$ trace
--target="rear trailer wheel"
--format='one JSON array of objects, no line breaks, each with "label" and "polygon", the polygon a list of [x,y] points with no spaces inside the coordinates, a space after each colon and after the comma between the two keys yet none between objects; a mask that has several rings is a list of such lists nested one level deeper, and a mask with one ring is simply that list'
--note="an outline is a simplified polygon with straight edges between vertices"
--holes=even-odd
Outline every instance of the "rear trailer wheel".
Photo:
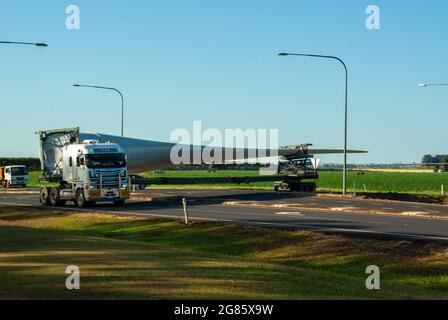
[{"label": "rear trailer wheel", "polygon": [[49,193],[47,188],[46,187],[42,187],[44,188],[41,188],[40,193],[39,200],[42,205],[46,206],[50,205]]},{"label": "rear trailer wheel", "polygon": [[75,203],[77,207],[86,207],[87,203],[85,199],[84,191],[82,189],[78,189],[76,193]]},{"label": "rear trailer wheel", "polygon": [[138,190],[145,190],[146,189],[146,185],[144,184],[139,184],[138,188],[140,189]]}]

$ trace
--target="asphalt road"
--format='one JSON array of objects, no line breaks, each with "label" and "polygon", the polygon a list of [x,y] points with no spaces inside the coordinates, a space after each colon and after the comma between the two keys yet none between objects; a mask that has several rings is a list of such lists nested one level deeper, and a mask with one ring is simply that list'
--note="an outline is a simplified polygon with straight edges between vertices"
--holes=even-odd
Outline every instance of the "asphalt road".
[{"label": "asphalt road", "polygon": [[[420,217],[365,213],[360,209],[380,209],[384,211],[429,212],[439,217],[448,216],[448,207],[444,206],[402,202],[323,197],[265,191],[225,190],[155,190],[138,193],[143,197],[157,196],[157,200],[152,201],[136,200],[129,201],[124,207],[114,207],[109,204],[99,204],[93,208],[81,209],[88,212],[92,211],[125,215],[133,215],[157,218],[183,218],[183,211],[179,197],[186,197],[189,201],[189,215],[192,220],[199,221],[223,222],[247,225],[297,230],[308,229],[329,232],[354,234],[368,236],[422,240],[441,241],[448,242],[448,219],[439,219]],[[0,205],[40,206],[38,202],[38,196],[34,194],[0,194]],[[224,201],[253,201],[266,205],[265,207],[237,206],[223,205]],[[306,205],[306,209],[276,208],[271,205],[291,204]],[[349,207],[351,212],[336,212],[331,209],[335,207],[341,208]],[[66,210],[80,210],[68,204]]]}]

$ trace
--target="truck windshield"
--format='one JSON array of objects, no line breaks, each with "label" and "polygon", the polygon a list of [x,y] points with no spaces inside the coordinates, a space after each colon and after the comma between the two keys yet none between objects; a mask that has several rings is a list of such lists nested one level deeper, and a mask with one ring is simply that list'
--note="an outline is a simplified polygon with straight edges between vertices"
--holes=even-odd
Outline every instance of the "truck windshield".
[{"label": "truck windshield", "polygon": [[26,167],[12,167],[11,170],[11,175],[18,176],[23,175],[27,175],[28,173],[28,171]]},{"label": "truck windshield", "polygon": [[89,154],[85,156],[86,160],[86,166],[89,168],[106,168],[125,167],[126,165],[125,155],[123,154]]}]

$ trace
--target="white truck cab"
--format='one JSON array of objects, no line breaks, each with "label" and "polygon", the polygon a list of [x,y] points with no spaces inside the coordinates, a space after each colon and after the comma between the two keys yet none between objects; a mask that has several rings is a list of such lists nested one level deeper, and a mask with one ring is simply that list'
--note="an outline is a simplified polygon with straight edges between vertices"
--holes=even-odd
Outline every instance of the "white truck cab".
[{"label": "white truck cab", "polygon": [[[99,143],[93,140],[71,142],[55,148],[50,134],[46,132],[44,147],[42,151],[45,168],[51,163],[52,171],[46,174],[53,178],[46,180],[59,182],[59,187],[42,187],[40,195],[40,202],[45,205],[59,206],[64,204],[68,201],[72,201],[79,207],[92,205],[99,201],[110,201],[117,205],[123,205],[130,196],[130,190],[127,167],[126,155],[123,149],[117,144],[113,142],[105,143]],[[46,156],[48,153],[53,157]]]},{"label": "white truck cab", "polygon": [[0,167],[0,181],[2,186],[7,188],[19,186],[22,187],[26,187],[29,181],[28,174],[28,168],[23,165],[15,165],[11,166]]}]

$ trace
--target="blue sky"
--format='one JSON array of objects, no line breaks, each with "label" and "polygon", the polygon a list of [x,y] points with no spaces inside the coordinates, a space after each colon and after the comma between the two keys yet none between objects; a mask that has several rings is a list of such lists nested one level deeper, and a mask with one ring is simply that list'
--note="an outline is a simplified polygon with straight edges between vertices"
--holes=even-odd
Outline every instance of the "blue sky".
[{"label": "blue sky", "polygon": [[[126,101],[125,136],[167,141],[172,130],[179,128],[191,129],[193,120],[201,120],[205,128],[279,128],[280,144],[311,143],[322,148],[342,147],[343,127],[344,80],[342,67],[333,61],[293,57],[278,57],[276,53],[283,51],[338,55],[345,60],[350,71],[349,104],[349,147],[370,150],[368,155],[350,157],[350,162],[418,162],[425,153],[448,153],[445,142],[448,88],[418,88],[417,84],[423,82],[448,82],[447,50],[448,6],[447,1],[348,1],[278,1],[243,0],[197,1],[46,1],[32,2],[19,0],[2,4],[0,12],[0,40],[48,42],[49,48],[1,45],[0,156],[34,156],[38,154],[36,130],[80,126],[83,131],[120,133],[120,99],[114,92],[72,88],[74,82],[118,87],[123,91]],[[365,8],[373,3],[381,8],[381,30],[371,31],[365,27]],[[81,30],[67,30],[65,26],[65,8],[73,3],[81,9]],[[326,157],[326,161],[341,161],[341,157]]]}]

